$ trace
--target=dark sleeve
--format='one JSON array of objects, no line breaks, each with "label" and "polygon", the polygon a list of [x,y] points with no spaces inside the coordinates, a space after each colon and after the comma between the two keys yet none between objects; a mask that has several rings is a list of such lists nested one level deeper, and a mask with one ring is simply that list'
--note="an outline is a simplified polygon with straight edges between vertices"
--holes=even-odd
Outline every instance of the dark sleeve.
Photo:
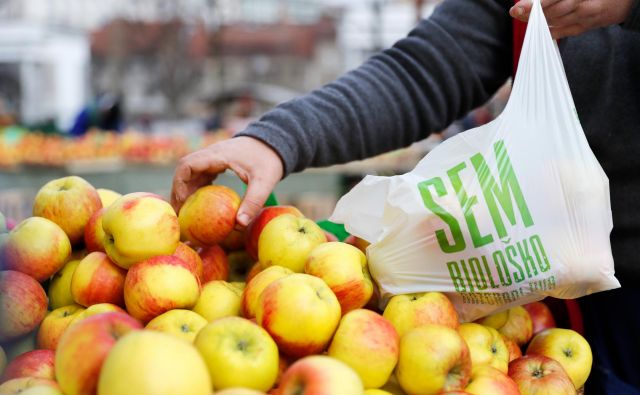
[{"label": "dark sleeve", "polygon": [[629,14],[627,18],[622,25],[623,28],[626,29],[640,32],[640,0],[635,0],[632,6]]},{"label": "dark sleeve", "polygon": [[285,174],[311,166],[318,167],[360,159],[403,147],[428,136],[431,132],[441,130],[455,120],[486,101],[508,78],[511,70],[512,32],[508,8],[512,1],[480,0],[445,0],[428,19],[421,22],[409,35],[390,48],[374,56],[361,66],[322,88],[276,107],[239,134],[259,139],[271,146],[279,153],[285,165]]}]

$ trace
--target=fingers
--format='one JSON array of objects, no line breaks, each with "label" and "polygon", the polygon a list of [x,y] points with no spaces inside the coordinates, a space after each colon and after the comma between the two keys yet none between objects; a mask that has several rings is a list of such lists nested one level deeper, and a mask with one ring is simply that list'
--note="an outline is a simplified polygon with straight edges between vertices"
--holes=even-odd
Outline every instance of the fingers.
[{"label": "fingers", "polygon": [[223,172],[228,166],[219,154],[218,156],[212,149],[205,148],[188,155],[181,159],[178,164],[175,173],[172,187],[171,202],[177,212],[188,196],[201,187],[211,183],[217,174]]},{"label": "fingers", "polygon": [[274,188],[278,180],[266,178],[256,178],[249,181],[245,195],[239,208],[236,220],[241,227],[246,227],[249,223],[258,213],[263,206],[269,195]]},{"label": "fingers", "polygon": [[[547,20],[568,14],[575,10],[580,2],[580,0],[542,0],[541,3]],[[526,22],[528,21],[532,7],[532,0],[521,0],[510,9],[510,15],[514,18]]]}]

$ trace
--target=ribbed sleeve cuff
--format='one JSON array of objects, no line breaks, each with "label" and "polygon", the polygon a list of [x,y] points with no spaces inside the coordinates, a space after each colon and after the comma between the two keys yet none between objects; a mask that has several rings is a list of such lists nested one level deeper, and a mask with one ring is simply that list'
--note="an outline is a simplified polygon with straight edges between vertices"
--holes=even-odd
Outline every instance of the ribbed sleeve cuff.
[{"label": "ribbed sleeve cuff", "polygon": [[622,27],[625,29],[640,32],[640,0],[635,0],[632,6],[629,14],[626,20],[623,22]]}]

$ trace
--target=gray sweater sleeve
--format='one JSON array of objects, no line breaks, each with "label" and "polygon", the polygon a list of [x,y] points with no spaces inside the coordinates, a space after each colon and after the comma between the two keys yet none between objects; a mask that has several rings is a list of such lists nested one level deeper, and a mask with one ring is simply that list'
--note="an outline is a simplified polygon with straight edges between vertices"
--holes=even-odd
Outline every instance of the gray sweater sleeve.
[{"label": "gray sweater sleeve", "polygon": [[283,160],[286,174],[312,166],[319,167],[364,158],[406,146],[444,128],[453,121],[484,102],[503,84],[510,74],[512,54],[512,24],[507,10],[512,1],[482,0],[445,0],[429,19],[422,21],[408,36],[332,83],[299,98],[285,103],[268,112],[239,135],[250,136],[263,141],[275,149]]}]

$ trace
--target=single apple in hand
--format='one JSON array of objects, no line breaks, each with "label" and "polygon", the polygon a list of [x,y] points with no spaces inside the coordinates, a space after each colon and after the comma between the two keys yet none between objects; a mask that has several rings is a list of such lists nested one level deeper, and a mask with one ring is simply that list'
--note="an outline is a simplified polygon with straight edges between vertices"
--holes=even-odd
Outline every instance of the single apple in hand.
[{"label": "single apple in hand", "polygon": [[204,361],[192,344],[186,341],[164,333],[147,330],[129,332],[123,336],[112,349],[103,364],[98,383],[97,393],[101,395],[173,395],[177,394],[194,395],[210,395],[212,391],[212,384]]},{"label": "single apple in hand", "polygon": [[220,318],[231,316],[239,316],[241,300],[243,289],[236,284],[223,281],[212,281],[204,285],[201,294],[192,310],[205,318],[206,322],[211,322]]},{"label": "single apple in hand", "polygon": [[70,242],[74,245],[83,240],[86,225],[93,214],[103,206],[96,189],[89,183],[80,177],[70,176],[50,181],[39,190],[34,200],[33,215],[46,218],[58,224],[68,236]]},{"label": "single apple in hand", "polygon": [[510,339],[520,346],[524,345],[531,339],[533,331],[533,325],[528,312],[522,306],[518,306],[486,317],[477,321],[478,323],[492,327],[498,330],[501,334]]},{"label": "single apple in hand", "polygon": [[306,260],[312,250],[317,246],[326,242],[326,238],[322,229],[312,220],[305,218],[297,217],[291,214],[283,214],[274,218],[266,224],[261,233],[259,238],[258,247],[259,261],[266,267],[275,265],[284,266],[295,272],[299,273],[303,271]]},{"label": "single apple in hand", "polygon": [[458,315],[452,303],[444,294],[437,292],[427,292],[421,293],[398,295],[392,297],[384,311],[383,316],[393,324],[401,337],[411,329],[427,324],[433,324],[444,325],[457,330],[459,324]]},{"label": "single apple in hand", "polygon": [[103,207],[94,213],[89,220],[85,228],[84,238],[85,246],[89,252],[99,251],[102,252],[106,252],[104,245],[105,235],[102,223],[103,217],[107,207]]},{"label": "single apple in hand", "polygon": [[319,278],[305,274],[295,273],[275,281],[267,286],[260,295],[256,311],[257,322],[272,336],[281,352],[291,357],[301,357],[322,352],[326,348],[334,333],[341,317],[340,305],[335,295],[327,285]]},{"label": "single apple in hand", "polygon": [[446,391],[464,388],[470,380],[471,374],[471,360],[468,347],[464,340],[457,331],[447,326],[427,324],[410,330],[401,338],[399,360],[396,370],[396,376],[403,390],[410,394],[436,394],[440,391]]},{"label": "single apple in hand", "polygon": [[560,363],[574,384],[575,388],[581,388],[587,380],[591,370],[593,357],[590,346],[583,336],[574,330],[561,328],[552,328],[544,331],[534,337],[527,349],[526,354],[531,355],[537,354],[546,356],[555,360]]},{"label": "single apple in hand", "polygon": [[130,331],[143,328],[138,321],[126,314],[115,312],[96,315],[85,319],[69,327],[65,332],[59,342],[55,357],[55,368],[56,378],[65,394],[72,395],[95,395],[101,368],[105,359],[120,337]]},{"label": "single apple in hand", "polygon": [[366,256],[357,248],[348,244],[339,242],[327,242],[317,246],[310,252],[305,265],[305,272],[320,278],[324,280],[335,294],[340,303],[343,314],[366,305],[373,293],[373,284],[368,270]]},{"label": "single apple in hand", "polygon": [[103,229],[105,233],[104,246],[107,254],[112,261],[124,269],[129,269],[133,264],[156,256],[173,254],[178,246],[180,235],[178,219],[170,204],[157,195],[149,193],[134,193],[125,195],[118,199],[107,208],[103,216]]},{"label": "single apple in hand", "polygon": [[71,245],[68,237],[58,225],[48,219],[39,217],[30,217],[18,224],[9,234],[0,252],[0,261],[3,270],[14,270],[27,274],[39,282],[45,281],[60,269],[67,261],[71,253]]},{"label": "single apple in hand", "polygon": [[550,328],[555,328],[556,326],[555,320],[551,312],[547,305],[542,302],[534,302],[527,304],[523,305],[529,314],[531,318],[533,326],[533,336],[534,336],[543,331]]},{"label": "single apple in hand", "polygon": [[124,286],[124,297],[127,310],[132,316],[146,323],[155,317],[167,311],[178,308],[191,309],[197,301],[200,294],[200,285],[198,279],[189,269],[188,265],[178,258],[170,255],[161,255],[146,260],[132,266],[127,273]]},{"label": "single apple in hand", "polygon": [[291,270],[281,266],[272,266],[263,270],[255,276],[252,280],[248,282],[243,292],[241,300],[241,312],[244,317],[250,319],[255,317],[258,302],[260,295],[266,287],[274,281],[294,273]]},{"label": "single apple in hand", "polygon": [[542,394],[565,395],[576,395],[576,390],[571,380],[559,362],[542,355],[527,355],[513,361],[509,364],[509,375],[513,381],[517,384],[521,395],[537,395]]},{"label": "single apple in hand", "polygon": [[303,358],[294,363],[283,375],[277,394],[282,395],[364,395],[363,385],[358,375],[347,365],[340,361],[330,357],[318,355]]},{"label": "single apple in hand", "polygon": [[471,357],[473,371],[485,365],[490,366],[505,374],[508,372],[509,354],[507,347],[504,342],[501,335],[493,328],[475,323],[462,323],[458,329],[460,334],[468,345]]},{"label": "single apple in hand", "polygon": [[49,306],[53,310],[76,303],[71,292],[71,281],[74,273],[81,260],[79,259],[75,259],[67,262],[51,279],[48,290]]},{"label": "single apple in hand", "polygon": [[203,267],[203,273],[200,279],[202,285],[203,285],[211,281],[220,280],[227,281],[229,278],[230,265],[225,251],[217,245],[201,248],[199,252]]},{"label": "single apple in hand", "polygon": [[8,270],[9,271],[0,271],[0,342],[10,340],[26,334],[30,332],[37,327],[44,318],[47,311],[47,298],[44,290],[40,284],[33,278],[20,272]]},{"label": "single apple in hand", "polygon": [[146,325],[145,329],[158,331],[170,334],[188,341],[189,342],[193,342],[199,331],[207,324],[207,320],[193,311],[181,309],[175,309],[166,312],[154,318]]},{"label": "single apple in hand", "polygon": [[80,261],[75,270],[71,282],[71,293],[76,303],[86,307],[100,303],[110,303],[121,306],[124,306],[124,284],[127,271],[113,263],[105,253],[101,252],[92,252]]},{"label": "single apple in hand", "polygon": [[244,387],[267,392],[274,384],[278,373],[278,349],[275,342],[264,329],[250,321],[239,317],[226,317],[210,323],[202,329],[196,338],[194,344],[206,362],[213,384],[214,388],[221,389],[236,387]]},{"label": "single apple in hand", "polygon": [[258,260],[258,246],[259,238],[265,226],[274,218],[283,214],[291,214],[297,217],[303,217],[303,215],[296,207],[284,205],[279,206],[269,206],[261,209],[248,225],[245,231],[245,247],[247,252],[254,260]]},{"label": "single apple in hand", "polygon": [[41,323],[37,335],[37,348],[55,350],[61,336],[74,319],[77,316],[84,311],[83,307],[76,304],[61,307],[49,312]]},{"label": "single apple in hand", "polygon": [[474,367],[471,378],[465,389],[467,393],[475,395],[483,395],[487,394],[494,395],[520,395],[518,385],[504,372],[485,364],[479,367]]},{"label": "single apple in hand", "polygon": [[388,381],[398,361],[400,339],[395,329],[391,323],[375,312],[363,309],[356,309],[343,316],[336,332],[328,349],[328,355],[344,362],[357,372],[362,381],[365,388],[379,388]]},{"label": "single apple in hand", "polygon": [[200,188],[187,198],[179,212],[179,220],[182,239],[190,241],[193,245],[202,247],[215,245],[223,242],[235,227],[235,219],[240,203],[240,198],[234,190],[222,185],[209,185]]}]

